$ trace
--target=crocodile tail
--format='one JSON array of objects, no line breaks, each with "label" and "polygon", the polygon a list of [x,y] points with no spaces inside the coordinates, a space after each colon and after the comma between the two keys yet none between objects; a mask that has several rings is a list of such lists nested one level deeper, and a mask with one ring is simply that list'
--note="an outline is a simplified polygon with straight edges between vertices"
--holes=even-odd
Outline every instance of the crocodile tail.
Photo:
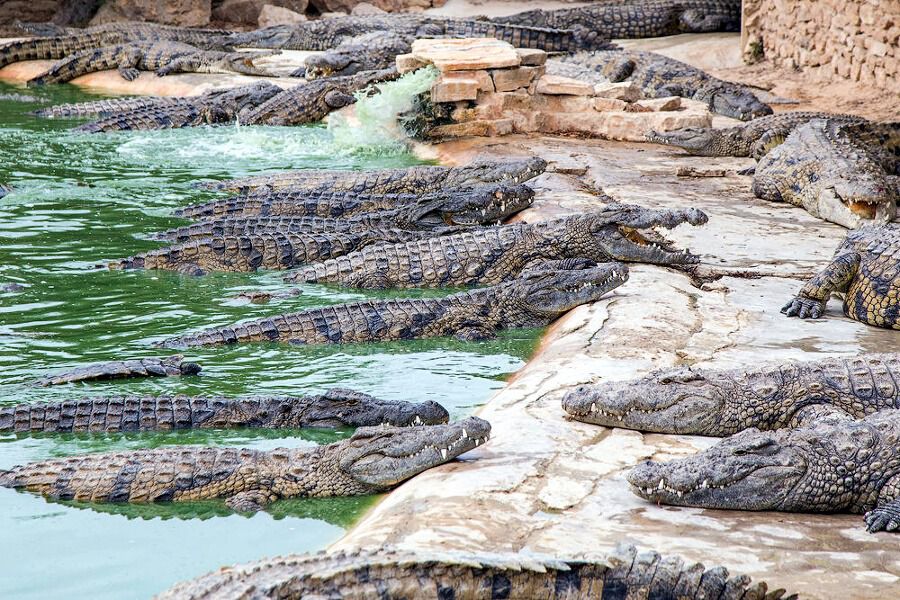
[{"label": "crocodile tail", "polygon": [[46,59],[57,59],[65,57],[61,50],[54,52],[54,45],[46,38],[35,38],[6,43],[0,46],[0,68],[4,67],[10,64],[22,61]]}]

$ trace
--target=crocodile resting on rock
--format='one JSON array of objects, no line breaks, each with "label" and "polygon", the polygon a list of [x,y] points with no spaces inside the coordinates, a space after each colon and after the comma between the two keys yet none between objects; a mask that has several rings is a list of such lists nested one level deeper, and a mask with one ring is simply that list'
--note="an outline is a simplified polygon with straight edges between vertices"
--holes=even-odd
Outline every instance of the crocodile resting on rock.
[{"label": "crocodile resting on rock", "polygon": [[900,354],[864,354],[854,358],[829,358],[748,369],[743,368],[718,371],[688,367],[657,371],[639,379],[578,386],[563,397],[562,406],[573,419],[592,424],[661,433],[727,436],[752,427],[769,430],[792,427],[819,415],[838,413],[856,419],[884,409],[900,409]]},{"label": "crocodile resting on rock", "polygon": [[721,129],[701,127],[689,127],[676,130],[660,132],[650,131],[646,136],[647,141],[682,148],[692,155],[705,156],[719,156],[752,157],[758,160],[776,146],[782,143],[792,131],[814,119],[828,118],[842,122],[866,122],[864,118],[851,115],[837,114],[809,111],[789,111],[758,117],[744,124],[733,127]]},{"label": "crocodile resting on rock", "polygon": [[677,251],[651,227],[672,228],[683,223],[702,225],[708,217],[697,209],[645,209],[633,205],[611,204],[599,211],[530,224],[520,223],[389,245],[380,245],[303,267],[284,277],[289,282],[328,283],[349,287],[368,288],[442,287],[492,285],[510,280],[529,267],[573,259],[583,259],[599,263],[607,261],[642,262],[667,265],[695,264],[700,259],[687,251]]},{"label": "crocodile resting on rock", "polygon": [[758,198],[779,202],[786,202],[804,208],[813,215],[849,228],[854,228],[865,222],[886,222],[895,219],[900,198],[900,123],[847,122],[841,119],[811,120],[795,129],[782,144],[765,155],[756,166],[752,190]]},{"label": "crocodile resting on rock", "polygon": [[271,55],[278,51],[240,52],[229,52],[202,50],[184,43],[165,41],[142,41],[90,49],[79,52],[59,61],[41,75],[28,80],[27,85],[32,86],[67,82],[84,74],[116,68],[123,79],[133,82],[139,75],[141,70],[154,71],[158,77],[180,72],[221,73],[236,73],[258,76],[274,76],[253,63],[254,59]]},{"label": "crocodile resting on rock", "polygon": [[706,103],[710,111],[742,120],[749,120],[772,113],[772,109],[761,101],[745,86],[715,78],[703,71],[679,61],[652,52],[631,50],[607,50],[588,53],[584,52],[562,57],[562,61],[575,63],[594,70],[613,82],[632,81],[639,86],[646,97],[680,96]]},{"label": "crocodile resting on rock", "polygon": [[352,75],[362,71],[388,68],[396,63],[396,56],[411,52],[413,39],[390,31],[376,31],[344,40],[339,45],[320,54],[314,54],[306,59],[303,67],[294,72],[291,76],[304,76],[310,80],[327,77]]},{"label": "crocodile resting on rock", "polygon": [[702,564],[687,564],[678,556],[661,556],[655,552],[639,552],[632,546],[620,545],[607,555],[593,559],[560,559],[533,555],[387,550],[310,555],[293,555],[266,559],[243,565],[227,567],[179,584],[159,596],[156,600],[173,600],[299,598],[362,600],[376,598],[387,600],[426,598],[461,600],[501,599],[584,600],[618,599],[641,600],[665,599],[694,600],[790,600],[783,589],[769,591],[764,581],[753,584],[747,575],[730,576],[724,567],[705,568]]},{"label": "crocodile resting on rock", "polygon": [[263,188],[267,191],[284,189],[313,192],[340,191],[364,194],[387,194],[398,193],[423,194],[476,186],[488,183],[523,183],[545,172],[547,165],[546,161],[536,156],[525,159],[503,160],[499,161],[479,159],[467,165],[454,167],[438,166],[415,166],[411,167],[360,171],[336,170],[309,170],[291,171],[232,180],[204,182],[198,186],[205,189],[243,193]]},{"label": "crocodile resting on rock", "polygon": [[763,432],[753,428],[742,431],[695,455],[661,464],[648,461],[632,469],[627,477],[637,495],[656,503],[717,509],[825,513],[866,513],[865,519],[869,532],[896,530],[900,525],[900,454],[896,452],[900,431],[900,410],[884,410],[857,421],[836,415],[814,416],[797,428]]},{"label": "crocodile resting on rock", "polygon": [[42,387],[76,382],[141,377],[195,375],[201,371],[201,366],[193,362],[185,362],[183,355],[174,355],[169,357],[159,358],[147,358],[118,361],[111,361],[78,367],[70,371],[47,376],[36,381],[34,385]]},{"label": "crocodile resting on rock", "polygon": [[243,512],[258,511],[277,499],[296,497],[325,497],[366,495],[384,492],[418,473],[447,462],[487,441],[490,434],[490,423],[475,417],[448,424],[411,427],[363,427],[347,440],[313,448],[281,448],[269,451],[247,449],[176,447],[94,454],[36,462],[0,471],[0,486],[40,493],[52,499],[98,502],[132,502],[137,503],[223,499],[231,509]]},{"label": "crocodile resting on rock", "polygon": [[213,328],[164,341],[159,345],[173,347],[208,346],[249,342],[269,342],[276,341],[303,344],[357,343],[453,336],[462,340],[480,340],[493,338],[500,329],[544,327],[576,306],[596,301],[628,279],[628,268],[619,262],[587,267],[583,263],[567,270],[561,265],[534,268],[511,281],[494,286],[462,292],[441,298],[366,300],[262,318],[230,326]]},{"label": "crocodile resting on rock", "polygon": [[336,387],[324,393],[306,396],[259,396],[242,398],[170,396],[121,396],[84,398],[59,402],[25,403],[0,407],[0,433],[22,433],[119,432],[193,429],[270,428],[299,428],[303,427],[334,428],[385,425],[398,427],[447,423],[449,416],[447,411],[437,403],[386,402],[365,394]]},{"label": "crocodile resting on rock", "polygon": [[826,304],[833,292],[844,294],[843,311],[848,317],[873,326],[895,329],[900,329],[900,224],[888,224],[879,226],[866,226],[849,232],[843,243],[838,247],[830,264],[803,286],[798,295],[782,308],[782,312],[791,317],[816,319],[824,314]]}]

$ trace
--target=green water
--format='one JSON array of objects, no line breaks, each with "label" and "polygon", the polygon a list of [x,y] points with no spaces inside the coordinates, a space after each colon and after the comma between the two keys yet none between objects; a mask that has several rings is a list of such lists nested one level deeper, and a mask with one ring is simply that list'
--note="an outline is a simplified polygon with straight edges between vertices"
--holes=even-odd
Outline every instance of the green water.
[{"label": "green water", "polygon": [[[338,145],[327,128],[218,128],[87,136],[66,132],[73,122],[39,120],[25,114],[37,105],[0,101],[0,182],[12,184],[17,190],[0,201],[0,283],[16,282],[27,286],[24,292],[0,294],[0,403],[37,402],[108,393],[186,393],[191,394],[306,393],[341,385],[390,399],[435,400],[444,404],[455,418],[468,414],[488,398],[534,349],[538,331],[512,332],[486,343],[471,344],[448,340],[311,348],[266,344],[194,351],[187,355],[204,366],[201,377],[152,379],[35,389],[26,384],[45,373],[96,361],[166,354],[149,346],[153,341],[190,330],[237,320],[365,297],[361,294],[307,285],[301,296],[260,306],[231,299],[240,290],[283,287],[278,273],[190,278],[162,272],[113,272],[95,269],[96,263],[160,245],[143,238],[150,232],[184,223],[169,216],[174,207],[214,197],[189,186],[196,179],[233,177],[289,168],[360,168],[410,165],[415,159],[399,150],[353,153],[345,130]],[[236,515],[219,502],[145,506],[111,506],[48,502],[38,496],[0,489],[0,598],[146,598],[174,583],[223,565],[282,553],[318,550],[337,539],[376,499],[364,498],[283,501],[252,517]],[[263,449],[326,443],[346,437],[351,431],[248,431],[0,437],[0,469],[32,460],[90,452],[181,444],[244,446]],[[37,92],[52,102],[91,99],[73,87]],[[22,90],[0,87],[0,93]]]}]

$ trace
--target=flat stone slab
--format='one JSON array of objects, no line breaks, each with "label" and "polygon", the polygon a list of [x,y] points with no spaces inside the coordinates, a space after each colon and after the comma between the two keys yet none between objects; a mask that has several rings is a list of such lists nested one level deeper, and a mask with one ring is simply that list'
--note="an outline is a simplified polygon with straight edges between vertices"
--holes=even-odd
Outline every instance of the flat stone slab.
[{"label": "flat stone slab", "polygon": [[563,95],[586,96],[594,95],[594,88],[592,85],[579,80],[566,77],[551,75],[544,75],[537,81],[536,92],[540,94],[551,95]]},{"label": "flat stone slab", "polygon": [[449,71],[472,70],[517,67],[521,64],[521,58],[511,44],[491,38],[467,38],[465,39],[420,39],[413,42],[411,54],[414,59],[424,64],[432,64],[441,71]]}]

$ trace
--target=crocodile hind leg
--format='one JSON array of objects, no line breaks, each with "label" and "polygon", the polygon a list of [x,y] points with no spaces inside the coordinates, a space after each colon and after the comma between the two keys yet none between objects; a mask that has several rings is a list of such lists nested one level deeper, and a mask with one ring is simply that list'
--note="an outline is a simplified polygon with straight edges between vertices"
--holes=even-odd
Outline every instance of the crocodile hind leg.
[{"label": "crocodile hind leg", "polygon": [[750,150],[749,155],[758,161],[771,150],[785,141],[786,137],[786,132],[779,130],[768,131],[752,144]]},{"label": "crocodile hind leg", "polygon": [[761,199],[773,202],[785,202],[779,184],[778,179],[774,177],[757,173],[754,167],[754,175],[752,183],[752,190],[755,196]]},{"label": "crocodile hind leg", "polygon": [[621,58],[610,64],[608,68],[603,70],[610,81],[614,83],[624,81],[633,74],[636,67],[636,63],[633,59]]},{"label": "crocodile hind leg", "polygon": [[681,14],[680,21],[680,27],[682,32],[687,33],[702,33],[722,31],[727,30],[726,27],[733,19],[723,15],[706,15],[702,11],[694,10],[686,10]]},{"label": "crocodile hind leg", "polygon": [[900,529],[900,476],[896,475],[884,484],[879,493],[879,497],[875,508],[867,512],[864,516],[867,531],[871,533],[882,531],[894,532]]},{"label": "crocodile hind leg", "polygon": [[824,312],[826,304],[831,293],[846,291],[858,270],[860,262],[860,254],[853,252],[848,252],[839,255],[822,271],[805,284],[798,295],[786,304],[780,311],[790,317],[796,316],[802,319],[811,318],[815,319],[821,317]]},{"label": "crocodile hind leg", "polygon": [[237,493],[227,498],[225,502],[228,507],[237,512],[257,512],[276,499],[274,495],[265,492],[261,490],[250,490]]}]

